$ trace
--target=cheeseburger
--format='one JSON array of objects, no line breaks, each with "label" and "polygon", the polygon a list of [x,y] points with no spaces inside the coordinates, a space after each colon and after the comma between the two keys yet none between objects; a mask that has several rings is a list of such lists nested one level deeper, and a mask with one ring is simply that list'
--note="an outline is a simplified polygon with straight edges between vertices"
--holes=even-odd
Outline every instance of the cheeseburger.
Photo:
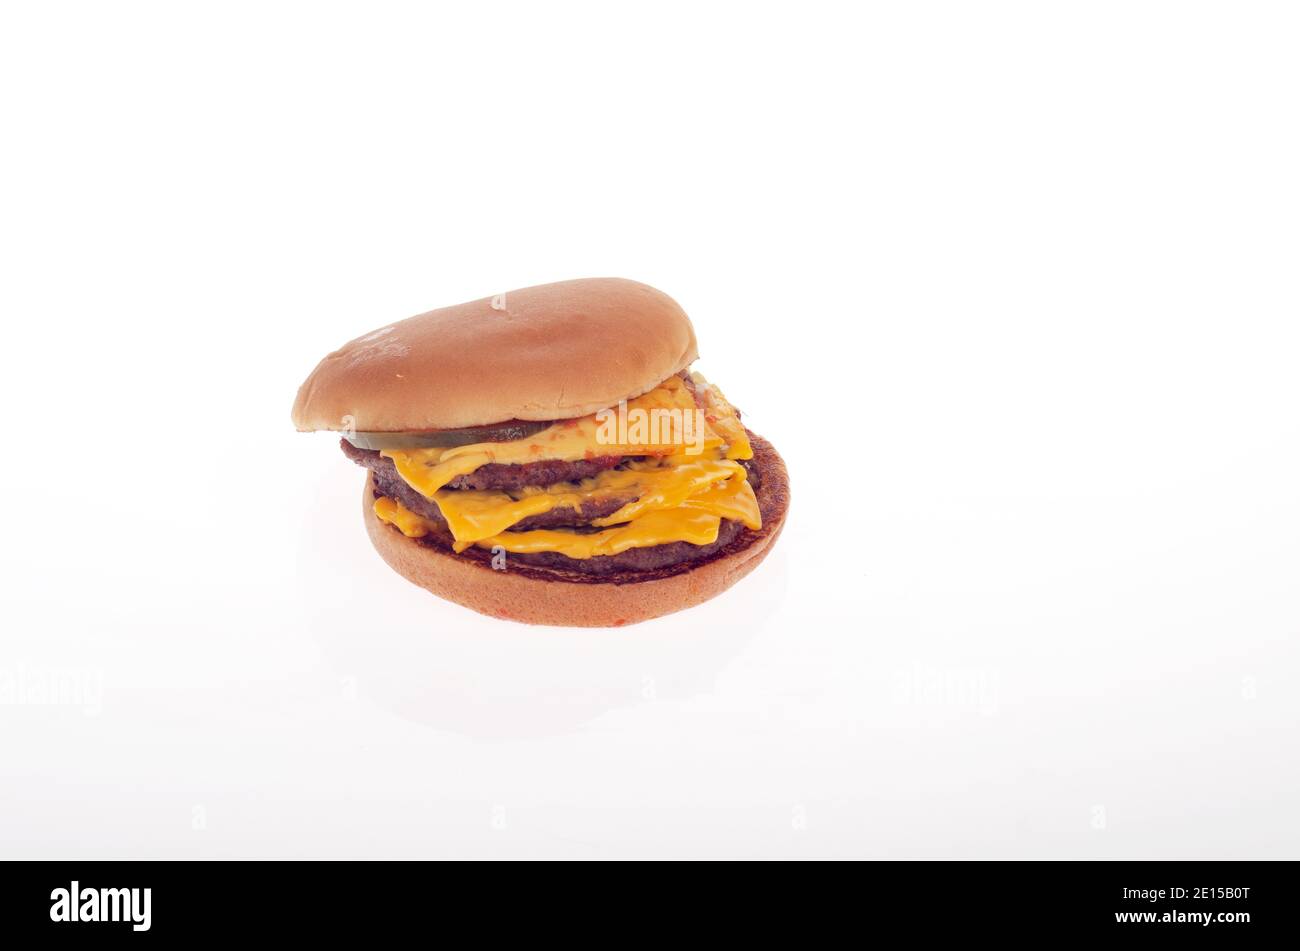
[{"label": "cheeseburger", "polygon": [[427,312],[363,335],[325,357],[301,386],[291,414],[298,431],[340,431],[343,454],[367,471],[362,512],[371,542],[394,571],[438,596],[495,617],[538,624],[618,627],[696,605],[724,591],[758,565],[781,531],[790,498],[785,466],[773,446],[749,430],[718,387],[690,369],[698,354],[692,323],[674,300],[654,288],[624,279],[584,279],[537,286]]}]

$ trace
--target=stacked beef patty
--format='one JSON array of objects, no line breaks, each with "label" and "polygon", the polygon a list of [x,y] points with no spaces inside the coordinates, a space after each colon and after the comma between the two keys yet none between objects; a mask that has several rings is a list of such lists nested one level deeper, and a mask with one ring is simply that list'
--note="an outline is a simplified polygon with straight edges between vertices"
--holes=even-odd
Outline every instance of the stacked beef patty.
[{"label": "stacked beef patty", "polygon": [[[740,522],[723,519],[715,542],[705,545],[677,542],[632,549],[613,555],[574,559],[557,552],[510,553],[509,561],[597,575],[620,572],[653,571],[708,558],[735,540],[746,529]],[[456,477],[446,486],[450,490],[517,490],[526,486],[547,486],[563,482],[577,482],[607,470],[624,466],[636,457],[608,456],[570,462],[548,461],[515,465],[488,464],[469,474]],[[451,551],[453,538],[437,505],[409,486],[399,475],[393,462],[375,450],[359,449],[343,438],[339,443],[346,456],[372,472],[375,497],[388,496],[428,521],[430,532],[418,541]],[[519,521],[511,531],[564,528],[580,532],[601,531],[589,525],[592,520],[608,516],[637,497],[630,495],[585,501],[580,509],[559,508]],[[757,490],[761,484],[761,466],[744,462],[748,480]]]}]

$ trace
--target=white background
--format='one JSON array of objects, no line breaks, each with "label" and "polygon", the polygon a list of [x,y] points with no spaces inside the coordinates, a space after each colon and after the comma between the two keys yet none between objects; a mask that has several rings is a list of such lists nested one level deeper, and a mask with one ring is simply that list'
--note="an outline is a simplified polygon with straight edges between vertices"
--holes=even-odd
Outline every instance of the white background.
[{"label": "white background", "polygon": [[[36,857],[461,856],[1296,857],[1300,852],[1297,663],[1300,659],[1300,321],[1300,23],[1285,3],[667,4],[646,5],[214,3],[6,4],[0,14],[0,297],[5,515],[0,547],[0,855]],[[763,567],[723,597],[684,614],[616,632],[513,627],[436,600],[389,571],[367,544],[359,512],[362,475],[327,436],[294,434],[288,412],[297,386],[321,355],[355,335],[429,308],[553,279],[630,276],[672,293],[695,319],[705,371],[787,457],[795,496],[785,536]]]}]

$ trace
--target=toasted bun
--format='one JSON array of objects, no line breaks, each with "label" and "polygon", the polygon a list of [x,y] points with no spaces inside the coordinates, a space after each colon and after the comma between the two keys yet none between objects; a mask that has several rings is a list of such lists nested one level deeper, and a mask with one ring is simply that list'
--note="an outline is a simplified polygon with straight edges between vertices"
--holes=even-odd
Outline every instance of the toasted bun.
[{"label": "toasted bun", "polygon": [[783,528],[789,504],[788,476],[783,461],[769,443],[751,433],[751,440],[764,477],[757,493],[764,523],[760,532],[746,531],[733,543],[707,559],[656,571],[587,575],[507,562],[506,570],[495,570],[482,560],[464,557],[406,536],[374,515],[374,485],[368,476],[363,496],[363,515],[372,543],[389,566],[408,580],[438,596],[490,616],[533,624],[592,627],[624,626],[682,610],[718,596],[750,572],[762,561]]},{"label": "toasted bun", "polygon": [[512,420],[550,420],[584,416],[646,392],[697,359],[696,339],[689,319],[676,302],[658,290],[628,279],[594,278],[541,285],[436,310],[395,323],[351,341],[323,359],[299,389],[291,418],[300,431],[335,430],[390,432],[464,428]]}]

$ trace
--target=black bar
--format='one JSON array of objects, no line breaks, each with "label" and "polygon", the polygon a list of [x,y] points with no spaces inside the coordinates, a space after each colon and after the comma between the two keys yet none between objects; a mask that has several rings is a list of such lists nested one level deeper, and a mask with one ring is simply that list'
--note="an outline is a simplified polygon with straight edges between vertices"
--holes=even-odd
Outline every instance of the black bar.
[{"label": "black bar", "polygon": [[[74,937],[79,941],[247,938],[258,935],[329,939],[395,936],[416,929],[449,939],[453,928],[474,927],[489,941],[495,928],[532,922],[534,940],[550,940],[621,922],[628,933],[680,938],[686,917],[701,916],[727,928],[764,930],[776,924],[819,926],[840,920],[864,937],[901,933],[925,940],[940,936],[970,939],[999,935],[1065,939],[1208,940],[1223,944],[1295,933],[1294,864],[1279,862],[918,862],[840,863],[813,877],[769,864],[759,869],[616,868],[596,876],[602,884],[566,886],[556,871],[493,869],[489,878],[468,863],[380,862],[11,862],[0,864],[0,919],[6,937],[44,940]],[[86,912],[120,917],[119,921],[67,921],[73,882]],[[143,916],[144,889],[148,889],[148,917]],[[839,876],[832,888],[819,880]]]}]

